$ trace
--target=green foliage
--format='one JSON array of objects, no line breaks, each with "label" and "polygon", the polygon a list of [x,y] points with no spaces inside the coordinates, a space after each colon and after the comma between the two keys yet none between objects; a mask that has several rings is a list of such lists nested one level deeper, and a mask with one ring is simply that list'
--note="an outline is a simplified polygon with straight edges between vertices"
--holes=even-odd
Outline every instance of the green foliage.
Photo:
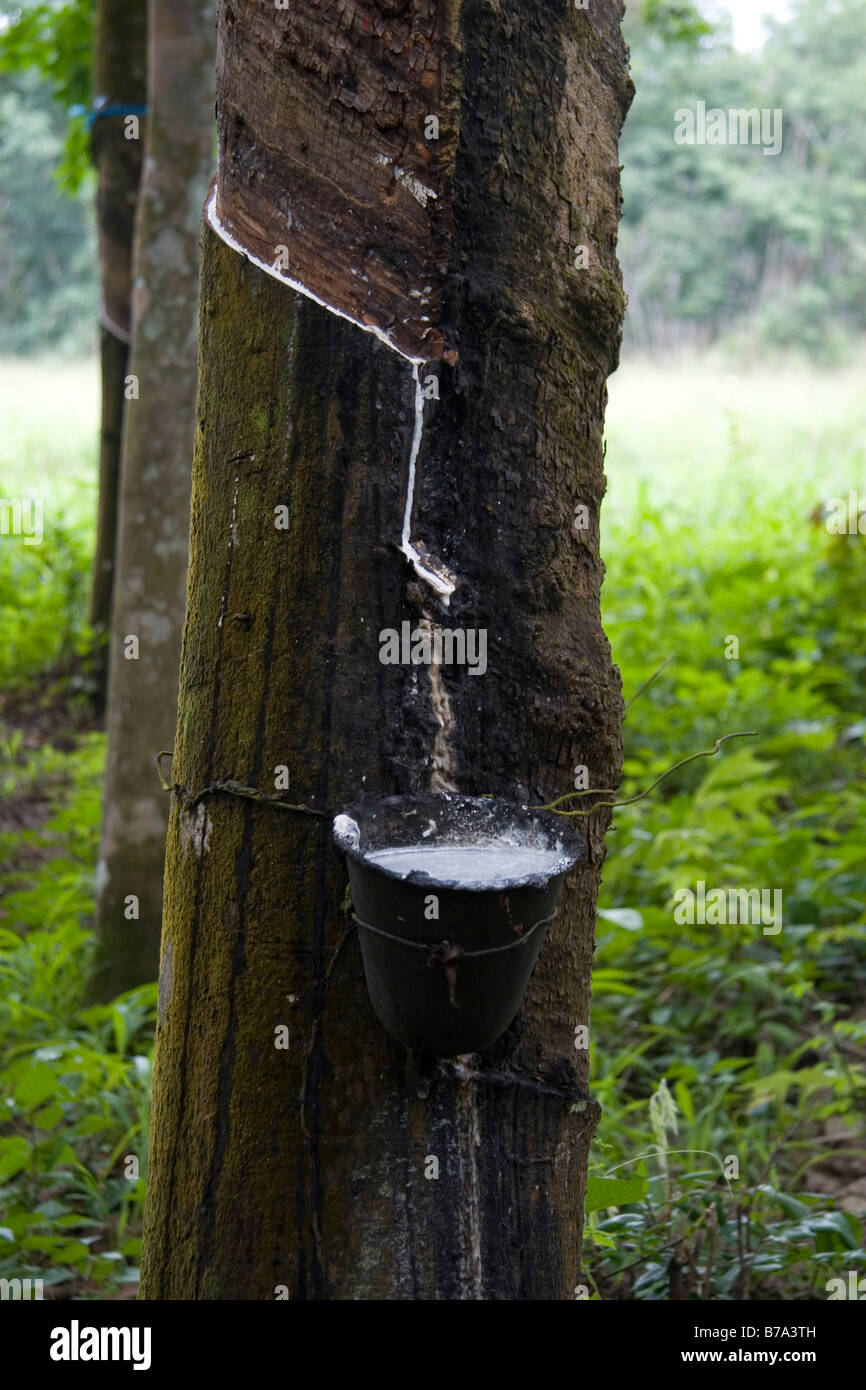
[{"label": "green foliage", "polygon": [[[607,463],[605,623],[630,698],[671,653],[676,659],[627,710],[625,797],[636,792],[673,763],[735,729],[755,728],[760,737],[683,768],[648,798],[616,813],[604,875],[593,980],[592,1088],[604,1108],[588,1188],[586,1262],[595,1298],[823,1298],[828,1280],[865,1265],[862,1220],[832,1196],[838,1165],[862,1172],[862,1137],[866,891],[861,832],[866,810],[866,612],[866,537],[832,537],[814,519],[817,503],[846,491],[865,466],[859,371],[823,375],[789,366],[732,379],[712,360],[676,370],[630,365],[611,381]],[[53,809],[44,827],[0,835],[3,912],[0,922],[0,1276],[54,1279],[76,1298],[109,1295],[135,1279],[143,1180],[123,1176],[128,1155],[144,1174],[154,989],[137,990],[104,1008],[84,1008],[103,740],[90,737],[71,756],[8,732],[0,749],[0,796],[14,806],[47,798]],[[24,457],[69,527],[84,534],[94,502],[74,485],[95,407],[88,368],[51,368],[51,400],[63,403],[60,428],[40,406],[46,369],[0,373],[12,443],[3,458],[5,488],[21,493],[16,461]],[[766,936],[760,927],[679,924],[674,918],[674,893],[702,879],[711,887],[783,889],[783,931]],[[63,570],[49,565],[40,603],[56,616],[65,612]],[[26,646],[22,622],[18,648],[34,673],[39,655]],[[739,637],[739,661],[724,656],[731,635]]]},{"label": "green foliage", "polygon": [[94,218],[90,185],[75,197],[59,197],[55,175],[63,148],[63,121],[49,100],[46,86],[30,73],[4,80],[0,103],[0,353],[25,353],[54,344],[78,352],[95,342],[94,324],[98,307]]},{"label": "green foliage", "polygon": [[590,1175],[587,1182],[585,1209],[587,1216],[600,1210],[632,1204],[640,1201],[645,1197],[648,1184],[645,1178],[612,1179]]},{"label": "green foliage", "polygon": [[[866,968],[866,879],[861,840],[866,813],[866,730],[862,718],[866,679],[866,537],[833,537],[813,517],[816,501],[832,494],[837,465],[830,418],[818,415],[823,387],[814,379],[807,428],[787,455],[749,446],[756,419],[737,416],[726,461],[686,482],[692,452],[670,456],[653,498],[646,487],[629,487],[615,381],[608,452],[614,511],[606,520],[605,624],[629,697],[672,652],[676,660],[627,710],[624,799],[681,757],[733,729],[756,729],[760,737],[684,768],[645,800],[616,812],[605,869],[594,971],[592,1086],[605,1111],[591,1169],[595,1181],[643,1178],[646,1195],[591,1204],[588,1262],[597,1290],[620,1297],[823,1298],[827,1279],[865,1263],[862,1222],[811,1185],[813,1173],[833,1155],[862,1172],[860,1115],[866,1090],[862,985]],[[687,925],[674,918],[674,894],[703,880],[709,887],[782,889],[783,930],[767,936],[760,925]],[[860,431],[843,445],[847,477],[861,477],[866,463]],[[688,376],[677,375],[681,415],[689,418]],[[691,425],[694,439],[713,430],[708,413]],[[725,659],[730,636],[739,639],[739,660]],[[808,457],[808,475],[795,476],[799,452]],[[670,418],[667,444],[680,423]]]},{"label": "green foliage", "polygon": [[639,13],[642,23],[651,34],[658,36],[664,44],[692,44],[712,32],[712,27],[701,13],[694,0],[641,0]]},{"label": "green foliage", "polygon": [[49,3],[26,4],[19,6],[0,35],[0,72],[20,74],[36,73],[45,79],[53,99],[67,114],[68,126],[64,154],[57,167],[61,185],[69,193],[78,192],[87,172],[90,156],[84,115],[90,104],[94,9],[93,0],[49,0]]},{"label": "green foliage", "polygon": [[[82,1007],[90,962],[94,869],[98,847],[104,738],[93,734],[70,753],[34,741],[21,730],[0,726],[0,825],[11,827],[0,833],[0,1217],[0,1277],[33,1277],[76,1297],[105,1295],[136,1281],[149,1109],[150,1054],[154,1022],[155,986],[137,990],[101,1008]],[[39,495],[46,504],[42,545],[25,547],[19,537],[0,537],[0,684],[6,693],[36,682],[45,666],[72,655],[86,640],[85,605],[89,579],[94,504],[95,368],[43,362],[36,368],[6,363],[0,374],[0,395],[5,431],[0,447],[0,491],[4,496]],[[140,1177],[125,1176],[128,1155],[138,1159]],[[62,702],[71,706],[68,676]],[[52,688],[42,692],[50,706]]]},{"label": "green foliage", "polygon": [[[627,9],[626,28],[637,92],[622,138],[624,210],[619,250],[632,309],[626,323],[627,341],[653,349],[727,341],[742,354],[796,347],[815,360],[840,361],[866,327],[863,275],[866,264],[866,152],[856,118],[866,77],[866,12],[860,0],[796,0],[790,21],[775,25],[762,52],[742,55],[732,46],[729,24],[709,25],[695,0],[638,0]],[[79,199],[64,208],[54,196],[55,175],[70,194],[90,185],[86,113],[90,102],[93,7],[89,0],[21,4],[0,36],[0,69],[13,79],[0,102],[0,257],[0,321],[0,353],[71,341],[79,347],[95,316],[95,245],[90,212]],[[674,144],[674,112],[700,100],[710,107],[783,110],[784,146],[780,156],[767,159],[759,146],[723,148]]]},{"label": "green foliage", "polygon": [[26,755],[20,743],[7,746],[2,766],[5,793],[19,796],[49,787],[60,805],[39,831],[0,835],[0,858],[29,856],[27,872],[7,871],[0,934],[0,1206],[0,1277],[40,1277],[46,1287],[61,1285],[65,1296],[105,1295],[136,1280],[149,1115],[150,1059],[156,1000],[156,985],[136,989],[103,1007],[83,1008],[81,1003],[90,958],[93,869],[98,843],[104,738],[93,735],[63,759],[50,748]]},{"label": "green foliage", "polygon": [[55,518],[49,545],[33,546],[5,543],[0,550],[0,669],[6,676],[6,689],[27,683],[45,665],[72,652],[82,654],[92,645],[85,616],[89,587],[89,549],[78,528]]},{"label": "green foliage", "polygon": [[[652,4],[629,11],[628,31],[637,94],[622,139],[624,214],[620,251],[632,309],[625,331],[639,344],[658,348],[734,335],[740,350],[794,346],[832,361],[866,325],[862,280],[866,261],[866,148],[851,113],[859,110],[866,76],[866,14],[860,0],[797,0],[790,22],[778,25],[760,54],[740,54],[721,29],[693,44],[678,42],[676,15],[684,7]],[[766,158],[759,146],[677,146],[673,137],[676,110],[694,109],[700,99],[709,107],[783,110],[784,146],[780,155]]]},{"label": "green foliage", "polygon": [[45,669],[87,651],[92,644],[87,617],[95,510],[93,471],[96,449],[96,363],[86,369],[45,361],[38,368],[0,362],[0,410],[5,426],[0,442],[0,498],[34,497],[42,501],[42,544],[30,545],[17,536],[0,536],[0,689],[7,693],[33,684]]},{"label": "green foliage", "polygon": [[[77,353],[93,342],[93,326],[98,306],[93,199],[86,114],[90,104],[93,7],[91,0],[54,0],[50,3],[20,5],[6,15],[0,38],[0,242],[0,353],[25,353],[55,345]],[[58,188],[69,196],[58,198]]]}]

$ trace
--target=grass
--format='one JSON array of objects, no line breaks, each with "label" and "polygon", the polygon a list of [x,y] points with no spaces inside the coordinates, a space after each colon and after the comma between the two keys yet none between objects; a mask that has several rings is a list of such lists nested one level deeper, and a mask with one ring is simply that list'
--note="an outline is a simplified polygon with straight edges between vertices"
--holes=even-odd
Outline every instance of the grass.
[{"label": "grass", "polygon": [[[861,845],[866,799],[864,541],[828,535],[815,508],[857,486],[866,495],[866,435],[855,368],[820,374],[792,363],[733,370],[722,360],[628,364],[612,380],[607,432],[609,493],[604,512],[605,624],[629,696],[671,655],[675,660],[627,711],[625,795],[638,791],[675,762],[733,730],[756,730],[757,739],[726,745],[720,758],[693,762],[614,820],[600,904],[592,1029],[592,1085],[605,1110],[592,1158],[587,1221],[586,1292],[591,1298],[824,1298],[828,1280],[863,1266],[862,1139],[866,877]],[[7,731],[0,778],[10,814],[30,806],[29,828],[0,835],[0,873],[7,891],[0,923],[0,1097],[6,1116],[0,1136],[0,1275],[42,1275],[76,1297],[125,1296],[135,1283],[146,1143],[153,990],[137,991],[105,1009],[81,1009],[98,826],[102,739],[93,734],[67,753]],[[0,373],[5,432],[0,467],[4,496],[39,487],[46,500],[46,535],[38,560],[0,539],[0,676],[4,685],[33,682],[47,663],[82,640],[95,500],[96,363],[7,365]],[[782,931],[766,936],[760,925],[689,925],[675,919],[676,895],[703,879],[709,888],[783,890]]]},{"label": "grass", "polygon": [[[95,516],[99,373],[95,359],[78,362],[4,362],[0,368],[0,494],[7,498],[30,496],[43,500],[44,534],[41,546],[24,546],[17,537],[0,537],[0,684],[9,704],[37,683],[43,695],[16,723],[0,722],[0,1086],[4,1117],[0,1138],[0,1278],[42,1278],[46,1296],[129,1296],[136,1289],[149,1109],[149,1083],[156,986],[134,991],[103,1008],[81,1006],[90,961],[94,871],[98,846],[104,737],[93,732],[75,743],[57,718],[76,701],[67,676],[58,709],[56,678],[46,685],[42,673],[87,645],[86,619]],[[65,751],[44,740],[46,726]]]},{"label": "grass", "polygon": [[[605,624],[629,697],[672,655],[673,662],[627,713],[624,796],[633,795],[672,763],[733,730],[755,730],[756,740],[727,746],[718,761],[691,763],[649,799],[616,813],[603,884],[594,979],[592,1087],[604,1106],[590,1189],[588,1283],[594,1297],[824,1298],[828,1279],[863,1264],[862,1128],[866,882],[861,845],[866,812],[864,559],[862,538],[831,537],[814,513],[827,498],[866,488],[866,437],[854,372],[821,376],[792,365],[731,378],[723,362],[694,365],[636,363],[612,382],[608,434],[609,502],[605,516]],[[770,937],[758,925],[680,925],[673,915],[677,894],[703,881],[709,888],[783,891],[783,929]]]},{"label": "grass", "polygon": [[[63,759],[63,786],[55,812],[36,829],[0,834],[0,855],[33,851],[26,872],[7,870],[0,934],[0,1092],[4,1108],[0,1156],[0,1278],[42,1278],[45,1289],[81,1297],[111,1296],[136,1287],[149,1107],[150,1059],[156,1001],[156,984],[135,990],[105,1006],[81,1007],[90,959],[93,868],[97,851],[104,738],[93,734]],[[58,772],[56,754],[49,748],[30,755],[11,739],[4,748],[4,771],[37,769],[43,781]]]},{"label": "grass", "polygon": [[3,689],[30,685],[62,656],[84,651],[88,641],[86,622],[95,521],[95,471],[98,442],[98,367],[95,358],[73,363],[60,360],[0,362],[0,498],[9,499],[33,498],[41,501],[43,538],[39,545],[22,544],[20,537],[0,536],[0,675]]},{"label": "grass", "polygon": [[743,515],[745,501],[755,502],[761,512],[784,503],[786,497],[810,510],[820,498],[845,495],[849,487],[866,481],[856,464],[866,452],[866,417],[862,404],[866,352],[847,366],[825,371],[798,360],[736,365],[720,353],[711,357],[627,361],[610,380],[607,421],[608,497],[605,513],[606,553],[610,560],[617,537],[610,525],[633,518],[641,486],[654,507],[673,507],[675,515],[688,515],[693,528],[709,539],[718,518]]},{"label": "grass", "polygon": [[0,472],[5,496],[34,495],[44,497],[46,516],[83,527],[83,542],[91,545],[95,512],[96,453],[99,427],[99,363],[95,356],[71,362],[64,359],[6,359],[0,362],[0,416],[4,425],[0,441]]}]

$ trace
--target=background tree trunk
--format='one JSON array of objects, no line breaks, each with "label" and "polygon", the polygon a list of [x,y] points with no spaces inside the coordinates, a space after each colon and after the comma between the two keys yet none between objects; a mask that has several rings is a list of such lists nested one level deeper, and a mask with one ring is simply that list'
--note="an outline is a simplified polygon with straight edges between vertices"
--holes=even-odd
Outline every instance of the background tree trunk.
[{"label": "background tree trunk", "polygon": [[[143,109],[146,97],[147,0],[99,0],[95,32],[91,150],[97,174],[97,225],[102,299],[100,338],[101,366],[101,421],[97,529],[91,600],[90,622],[101,641],[95,662],[96,704],[100,711],[104,704],[107,661],[106,641],[110,619],[114,570],[124,390],[128,362],[130,333],[131,262],[136,204],[141,171],[143,139],[129,137],[122,111]],[[144,119],[139,113],[140,135],[144,134]]]},{"label": "background tree trunk", "polygon": [[[203,242],[199,395],[189,587],[169,835],[142,1297],[156,1299],[567,1299],[578,1282],[587,1156],[599,1109],[587,1094],[587,1053],[575,1049],[575,1026],[588,1022],[596,894],[604,855],[605,812],[586,820],[590,854],[569,882],[516,1023],[486,1054],[438,1063],[408,1054],[380,1029],[367,998],[355,930],[344,906],[345,867],[330,844],[330,822],[223,794],[196,795],[226,777],[273,795],[277,768],[289,769],[289,801],[334,813],[363,789],[382,794],[446,786],[543,802],[574,787],[574,767],[587,765],[592,787],[616,787],[620,768],[621,687],[600,622],[599,510],[604,487],[602,437],[606,376],[616,363],[624,303],[614,256],[619,198],[617,136],[630,98],[618,0],[597,0],[590,15],[532,0],[508,17],[490,0],[443,6],[381,3],[351,26],[304,47],[305,4],[294,7],[290,43],[261,5],[221,4],[218,68],[221,197],[244,165],[252,189],[274,150],[256,155],[256,113],[278,111],[286,152],[302,150],[317,121],[348,121],[358,158],[335,172],[347,182],[393,139],[418,152],[418,130],[395,132],[366,100],[366,63],[421,74],[424,108],[438,114],[452,153],[438,166],[435,205],[429,199],[436,351],[419,376],[437,376],[439,398],[427,402],[416,495],[417,532],[458,577],[448,610],[398,551],[415,410],[410,365],[381,342],[264,274],[207,228]],[[488,672],[381,665],[379,631],[421,621],[488,631]],[[339,266],[343,233],[336,221],[327,272],[310,287],[349,313],[356,290]],[[374,217],[390,217],[371,176],[352,201],[374,244]],[[311,219],[301,176],[277,207],[284,227]],[[388,330],[396,302],[377,288],[367,319]],[[415,322],[395,322],[408,347],[427,331],[414,306]],[[393,245],[418,247],[395,213]],[[574,270],[575,242],[590,245],[589,269]],[[234,226],[260,218],[234,197]],[[322,86],[322,111],[304,107],[315,78]],[[573,532],[574,508],[588,507],[589,529]],[[291,1031],[287,1050],[274,1046],[280,1024]],[[439,1159],[439,1179],[425,1177],[428,1155]],[[384,194],[399,208],[407,180]],[[288,507],[289,529],[274,526],[279,507]],[[432,14],[432,40],[417,30]],[[267,227],[255,253],[266,261]]]},{"label": "background tree trunk", "polygon": [[[213,167],[214,135],[215,0],[151,0],[149,83],[150,126],[136,232],[134,310],[135,337],[130,366],[140,394],[126,405],[107,718],[108,747],[96,917],[98,948],[94,986],[104,998],[157,976],[168,801],[156,777],[155,754],[171,745],[176,718],[177,678],[186,590],[190,487],[197,369],[196,316],[201,209]],[[127,637],[138,638],[138,659],[128,659]]]}]

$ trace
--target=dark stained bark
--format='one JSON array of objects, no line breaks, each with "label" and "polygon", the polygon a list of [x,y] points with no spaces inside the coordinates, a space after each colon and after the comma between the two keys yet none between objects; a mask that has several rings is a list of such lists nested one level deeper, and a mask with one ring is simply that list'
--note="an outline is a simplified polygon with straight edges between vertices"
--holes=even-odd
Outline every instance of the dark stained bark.
[{"label": "dark stained bark", "polygon": [[[289,801],[334,813],[362,790],[384,794],[445,786],[542,802],[573,787],[575,766],[587,765],[592,787],[616,787],[620,770],[621,687],[600,622],[599,510],[604,489],[602,436],[607,374],[615,367],[624,302],[614,253],[619,205],[618,134],[630,96],[617,0],[596,0],[591,15],[545,0],[529,0],[508,16],[493,0],[446,4],[453,41],[440,59],[441,129],[455,138],[439,315],[442,355],[419,370],[438,377],[440,399],[427,402],[413,528],[458,577],[448,610],[399,553],[415,392],[408,363],[379,341],[269,277],[206,229],[203,244],[199,392],[189,584],[169,835],[142,1297],[159,1299],[305,1299],[568,1299],[578,1283],[587,1156],[599,1109],[588,1095],[587,1055],[574,1049],[575,1026],[588,1023],[596,896],[604,854],[605,813],[586,821],[590,854],[569,881],[516,1022],[486,1054],[439,1063],[409,1055],[380,1029],[366,995],[357,938],[344,904],[345,872],[326,821],[217,793],[193,803],[198,792],[227,777],[273,795],[277,767],[289,768]],[[379,632],[405,621],[488,630],[488,672],[380,664]],[[236,37],[265,7],[222,3],[219,74],[226,80],[226,43],[239,44],[253,86],[253,48]],[[347,13],[402,16],[407,5],[391,0]],[[576,244],[590,247],[589,269],[572,269]],[[573,533],[576,505],[589,508],[589,529]],[[322,117],[339,101],[323,76]],[[238,236],[230,193],[219,208]],[[278,1025],[290,1028],[289,1049],[274,1047]],[[439,1179],[424,1178],[427,1156],[439,1158]],[[289,507],[289,530],[274,527],[279,506]],[[258,142],[247,129],[251,179]]]},{"label": "dark stained bark", "polygon": [[[295,2],[275,21],[273,8],[263,4],[241,11],[229,4],[223,10],[218,71],[220,143],[219,211],[240,243],[269,264],[280,244],[290,251],[293,278],[356,320],[385,329],[406,353],[433,358],[442,349],[438,324],[450,226],[450,183],[457,140],[456,123],[442,121],[451,99],[447,86],[456,69],[453,59],[459,5],[435,0],[378,6],[323,6],[314,0]],[[441,121],[437,138],[427,138],[425,121],[432,114]]]},{"label": "dark stained bark", "polygon": [[[148,96],[150,111],[146,162],[140,190],[135,252],[134,339],[130,367],[139,395],[126,402],[107,720],[108,748],[96,910],[97,951],[94,993],[107,998],[144,981],[155,979],[158,968],[167,805],[154,769],[157,751],[171,746],[176,717],[177,678],[186,589],[190,486],[196,393],[198,265],[201,210],[213,166],[214,122],[215,0],[151,0]],[[129,636],[138,639],[138,659],[130,659]]]},{"label": "dark stained bark", "polygon": [[[107,672],[106,638],[110,619],[114,569],[124,391],[130,335],[131,264],[136,201],[141,170],[143,139],[128,139],[123,115],[97,116],[92,127],[91,149],[97,175],[97,223],[102,303],[101,320],[101,381],[102,401],[97,528],[91,599],[90,621],[100,642],[96,658],[97,706],[103,707]],[[143,106],[146,99],[147,0],[100,0],[96,21],[93,82],[94,112]]]}]

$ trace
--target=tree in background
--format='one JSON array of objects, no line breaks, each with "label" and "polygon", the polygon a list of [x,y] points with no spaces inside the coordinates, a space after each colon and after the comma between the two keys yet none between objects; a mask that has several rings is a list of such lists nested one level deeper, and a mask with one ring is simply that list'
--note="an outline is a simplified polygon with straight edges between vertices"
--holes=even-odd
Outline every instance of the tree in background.
[{"label": "tree in background", "polygon": [[[142,1294],[151,1299],[563,1299],[578,1283],[587,1156],[599,1109],[588,1095],[584,1038],[606,810],[588,820],[589,856],[570,881],[517,1021],[495,1047],[461,1066],[420,1062],[381,1031],[366,996],[356,934],[344,910],[345,872],[325,817],[365,788],[376,795],[445,786],[543,801],[574,786],[576,766],[586,767],[591,788],[618,785],[622,696],[599,615],[604,380],[616,364],[624,303],[615,255],[619,199],[618,134],[631,97],[617,0],[595,0],[588,12],[539,0],[508,10],[489,0],[447,6],[389,0],[335,16],[307,0],[290,7],[222,0],[218,39],[219,193],[213,215],[258,259],[293,276],[419,358],[425,408],[412,527],[458,578],[449,609],[424,576],[424,552],[400,540],[419,397],[408,361],[370,334],[267,275],[208,226],[204,233],[189,591],[174,758]],[[465,667],[411,668],[380,664],[378,633],[406,621],[487,631],[488,672],[474,680]],[[319,811],[311,816],[232,795],[226,779]]]},{"label": "tree in background", "polygon": [[[109,630],[115,565],[121,446],[131,325],[131,286],[134,221],[142,161],[146,88],[147,0],[98,0],[93,67],[92,154],[97,173],[97,217],[102,305],[100,320],[101,389],[101,420],[98,510],[90,623],[104,644]],[[102,646],[99,659],[97,703],[103,705],[107,670],[107,646]]]},{"label": "tree in background", "polygon": [[196,318],[201,210],[213,167],[215,0],[150,0],[148,104],[150,116],[136,232],[130,399],[126,401],[110,656],[107,759],[102,836],[97,886],[95,990],[107,998],[156,976],[159,956],[167,803],[156,776],[155,753],[171,744],[176,716],[177,678],[186,589],[190,486],[197,366]]},{"label": "tree in background", "polygon": [[[866,261],[866,154],[859,115],[866,76],[866,12],[860,0],[796,0],[789,20],[775,23],[761,52],[744,54],[733,48],[728,32],[721,25],[709,36],[688,28],[676,35],[657,7],[630,7],[626,30],[632,49],[638,94],[622,140],[624,212],[621,258],[630,307],[626,333],[638,347],[704,346],[732,334],[741,347],[800,348],[831,359],[866,330],[866,303],[860,290]],[[674,140],[675,112],[703,100],[708,107],[783,110],[784,143],[780,155],[767,158],[760,147],[678,146]]]},{"label": "tree in background", "polygon": [[[101,415],[98,513],[89,623],[96,632],[95,703],[100,712],[104,706],[107,665],[106,642],[110,617],[115,554],[121,440],[129,350],[131,263],[136,202],[141,171],[146,90],[147,0],[99,0],[95,16],[90,0],[51,0],[17,10],[2,34],[0,69],[21,73],[35,70],[48,80],[54,98],[66,108],[69,120],[64,158],[59,168],[60,183],[67,193],[76,193],[84,179],[88,144],[97,179],[96,211],[101,295],[100,332],[101,382]],[[85,100],[91,109],[85,120]]]},{"label": "tree in background", "polygon": [[[631,0],[625,21],[639,92],[622,141],[624,204],[621,256],[630,305],[625,334],[633,346],[654,350],[732,339],[736,348],[798,348],[826,360],[842,357],[866,328],[861,282],[865,257],[863,190],[866,177],[859,119],[866,47],[866,12],[859,0],[799,0],[789,21],[772,23],[769,40],[759,53],[736,52],[725,21],[708,23],[692,0]],[[29,6],[0,37],[0,67],[38,66],[67,107],[81,101],[81,71],[89,83],[89,57],[81,36],[92,26],[89,0],[66,0],[61,4]],[[781,107],[784,112],[785,144],[780,158],[765,159],[760,150],[689,148],[673,143],[674,111],[701,100],[725,106]],[[12,263],[8,292],[0,300],[7,321],[22,312],[15,287],[26,282],[15,266],[24,262],[32,329],[7,341],[36,347],[39,303],[58,282],[65,296],[78,269],[63,271],[66,239],[50,235],[30,244],[14,233],[32,190],[27,187],[8,214],[5,259]],[[79,178],[86,137],[83,120],[71,119],[63,177],[69,184]],[[52,307],[44,339],[51,340],[55,320],[73,330],[71,309]]]}]

